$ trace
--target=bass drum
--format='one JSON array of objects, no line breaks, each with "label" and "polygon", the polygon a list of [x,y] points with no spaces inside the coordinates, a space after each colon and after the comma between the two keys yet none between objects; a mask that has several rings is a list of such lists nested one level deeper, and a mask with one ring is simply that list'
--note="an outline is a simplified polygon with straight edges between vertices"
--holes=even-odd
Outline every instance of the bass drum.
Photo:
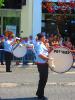
[{"label": "bass drum", "polygon": [[20,43],[20,44],[15,45],[12,52],[13,52],[13,55],[18,58],[23,57],[24,57],[27,51],[26,45],[25,47],[24,45]]},{"label": "bass drum", "polygon": [[52,51],[51,51],[49,55],[49,59],[48,63],[50,68],[55,72],[59,73],[63,73],[69,70],[71,67],[73,63],[73,57],[69,49],[65,47],[54,47]]}]

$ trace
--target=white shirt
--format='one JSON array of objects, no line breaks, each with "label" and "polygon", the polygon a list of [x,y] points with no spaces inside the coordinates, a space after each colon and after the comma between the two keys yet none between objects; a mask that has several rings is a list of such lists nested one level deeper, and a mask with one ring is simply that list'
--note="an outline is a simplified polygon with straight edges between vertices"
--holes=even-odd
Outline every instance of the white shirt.
[{"label": "white shirt", "polygon": [[48,50],[45,45],[41,42],[38,41],[35,46],[35,50],[36,60],[37,63],[46,63],[47,61],[39,57],[39,55],[44,54],[42,55],[48,56]]},{"label": "white shirt", "polygon": [[11,52],[12,52],[12,46],[13,48],[12,44],[11,46],[12,40],[8,40],[4,41],[4,51]]}]

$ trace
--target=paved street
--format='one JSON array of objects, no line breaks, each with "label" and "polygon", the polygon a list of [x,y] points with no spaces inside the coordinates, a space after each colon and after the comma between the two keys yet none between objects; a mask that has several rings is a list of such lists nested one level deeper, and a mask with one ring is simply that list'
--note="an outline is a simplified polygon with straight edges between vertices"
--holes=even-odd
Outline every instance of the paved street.
[{"label": "paved street", "polygon": [[[0,100],[37,100],[35,95],[38,83],[38,72],[36,66],[37,65],[27,65],[25,66],[19,65],[14,68],[13,72],[9,73],[6,73],[5,70],[5,66],[3,65],[4,66],[0,66]],[[47,84],[45,90],[45,96],[48,97],[48,100],[75,100],[75,68],[71,68],[71,70],[67,72],[62,74],[58,74],[54,72],[52,72],[49,68],[49,75]]]}]

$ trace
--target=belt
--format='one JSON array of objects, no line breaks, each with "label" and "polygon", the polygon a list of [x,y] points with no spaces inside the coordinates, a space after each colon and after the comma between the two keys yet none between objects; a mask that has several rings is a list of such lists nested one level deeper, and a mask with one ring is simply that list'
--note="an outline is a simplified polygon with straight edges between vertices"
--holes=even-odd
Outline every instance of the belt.
[{"label": "belt", "polygon": [[40,63],[39,62],[35,63],[38,65],[49,64],[47,62],[45,63]]}]

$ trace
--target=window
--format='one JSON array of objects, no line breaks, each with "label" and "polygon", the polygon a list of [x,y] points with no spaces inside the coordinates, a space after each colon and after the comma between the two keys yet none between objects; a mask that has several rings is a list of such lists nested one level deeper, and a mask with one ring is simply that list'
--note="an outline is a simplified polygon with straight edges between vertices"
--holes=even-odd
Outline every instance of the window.
[{"label": "window", "polygon": [[21,9],[22,5],[26,5],[26,0],[5,0],[4,4],[6,5],[2,8],[14,9]]}]

